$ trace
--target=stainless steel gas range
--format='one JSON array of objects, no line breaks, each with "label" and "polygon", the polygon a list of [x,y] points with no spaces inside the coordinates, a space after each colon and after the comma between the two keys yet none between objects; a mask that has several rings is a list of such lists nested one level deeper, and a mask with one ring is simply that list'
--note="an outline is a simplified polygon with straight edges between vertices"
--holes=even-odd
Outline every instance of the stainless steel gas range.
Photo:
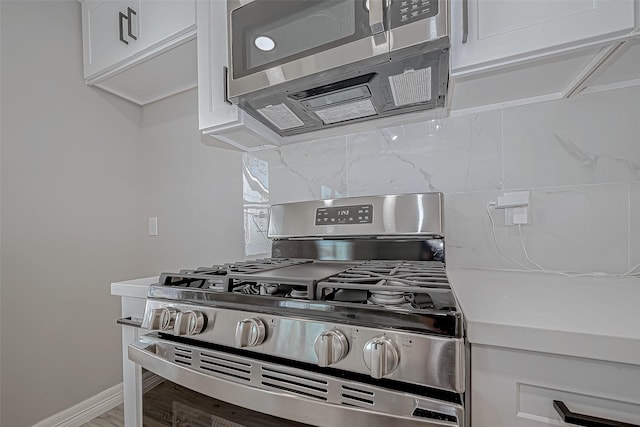
[{"label": "stainless steel gas range", "polygon": [[467,355],[463,317],[447,279],[444,261],[443,197],[439,192],[327,200],[277,205],[270,210],[269,237],[273,239],[272,258],[162,274],[158,283],[150,287],[142,327],[154,331],[128,348],[129,359],[175,383],[224,402],[284,420],[288,425],[299,423],[320,426],[469,426]]}]

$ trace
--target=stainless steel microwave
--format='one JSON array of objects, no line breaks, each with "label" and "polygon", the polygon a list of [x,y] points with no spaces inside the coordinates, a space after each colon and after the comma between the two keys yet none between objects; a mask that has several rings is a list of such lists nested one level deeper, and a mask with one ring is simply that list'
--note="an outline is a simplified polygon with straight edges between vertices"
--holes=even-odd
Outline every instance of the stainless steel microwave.
[{"label": "stainless steel microwave", "polygon": [[226,83],[230,100],[283,137],[375,118],[445,107],[449,84],[449,0],[227,0],[229,69]]}]

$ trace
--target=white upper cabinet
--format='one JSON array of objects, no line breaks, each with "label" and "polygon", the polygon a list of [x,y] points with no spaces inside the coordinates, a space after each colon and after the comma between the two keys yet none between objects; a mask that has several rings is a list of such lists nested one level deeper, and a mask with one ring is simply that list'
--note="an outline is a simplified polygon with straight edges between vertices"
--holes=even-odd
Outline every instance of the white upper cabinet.
[{"label": "white upper cabinet", "polygon": [[617,48],[595,72],[586,80],[582,86],[583,90],[579,93],[588,93],[608,90],[619,89],[627,87],[640,85],[640,35],[635,35],[634,37],[620,44]]},{"label": "white upper cabinet", "polygon": [[[451,0],[452,19],[452,69],[454,73],[508,62],[567,47],[582,45],[629,33],[635,28],[634,0]],[[466,42],[462,41],[466,32]]]},{"label": "white upper cabinet", "polygon": [[196,33],[196,0],[86,0],[82,2],[84,75],[87,82],[117,94],[141,105],[193,87],[197,84]]},{"label": "white upper cabinet", "polygon": [[114,65],[132,55],[138,50],[137,39],[139,32],[139,24],[140,0],[135,1],[84,1],[83,6],[83,28],[87,37],[84,55],[84,77],[88,78]]},{"label": "white upper cabinet", "polygon": [[280,145],[279,138],[272,131],[239,108],[229,103],[226,97],[226,70],[228,60],[227,47],[226,1],[218,0],[207,1],[203,0],[197,3],[198,82],[199,122],[202,131],[209,136],[241,150],[249,151],[276,145]]},{"label": "white upper cabinet", "polygon": [[[620,46],[629,44],[638,28],[639,0],[451,0],[452,20],[451,75],[454,86],[451,108],[454,115],[570,97],[591,90],[616,87],[620,78],[630,80],[624,85],[639,84],[633,77],[637,67],[632,65],[632,60],[612,65],[624,50]],[[607,68],[612,69],[597,82],[593,80]]]}]

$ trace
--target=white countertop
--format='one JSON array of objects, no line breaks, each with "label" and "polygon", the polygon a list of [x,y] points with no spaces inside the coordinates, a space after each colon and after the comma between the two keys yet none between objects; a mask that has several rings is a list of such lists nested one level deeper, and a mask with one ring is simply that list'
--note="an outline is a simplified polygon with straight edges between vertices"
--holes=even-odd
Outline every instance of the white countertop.
[{"label": "white countertop", "polygon": [[117,296],[137,298],[142,298],[146,299],[148,293],[148,289],[151,284],[158,283],[159,276],[150,277],[130,280],[119,282],[115,282],[111,284],[111,294]]},{"label": "white countertop", "polygon": [[450,282],[459,301],[467,323],[467,332],[470,343],[544,352],[640,365],[640,278],[627,278],[579,277],[573,278],[540,273],[495,271],[449,268],[447,272]]}]

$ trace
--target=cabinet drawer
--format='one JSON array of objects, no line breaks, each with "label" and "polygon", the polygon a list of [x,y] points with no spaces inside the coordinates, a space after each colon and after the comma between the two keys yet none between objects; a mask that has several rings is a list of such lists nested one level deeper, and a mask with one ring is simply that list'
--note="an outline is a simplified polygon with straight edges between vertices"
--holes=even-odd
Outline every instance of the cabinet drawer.
[{"label": "cabinet drawer", "polygon": [[481,346],[472,346],[471,410],[473,427],[532,427],[570,425],[563,423],[553,406],[554,399],[565,403],[571,411],[592,416],[640,425],[640,366],[627,365],[562,356]]}]

